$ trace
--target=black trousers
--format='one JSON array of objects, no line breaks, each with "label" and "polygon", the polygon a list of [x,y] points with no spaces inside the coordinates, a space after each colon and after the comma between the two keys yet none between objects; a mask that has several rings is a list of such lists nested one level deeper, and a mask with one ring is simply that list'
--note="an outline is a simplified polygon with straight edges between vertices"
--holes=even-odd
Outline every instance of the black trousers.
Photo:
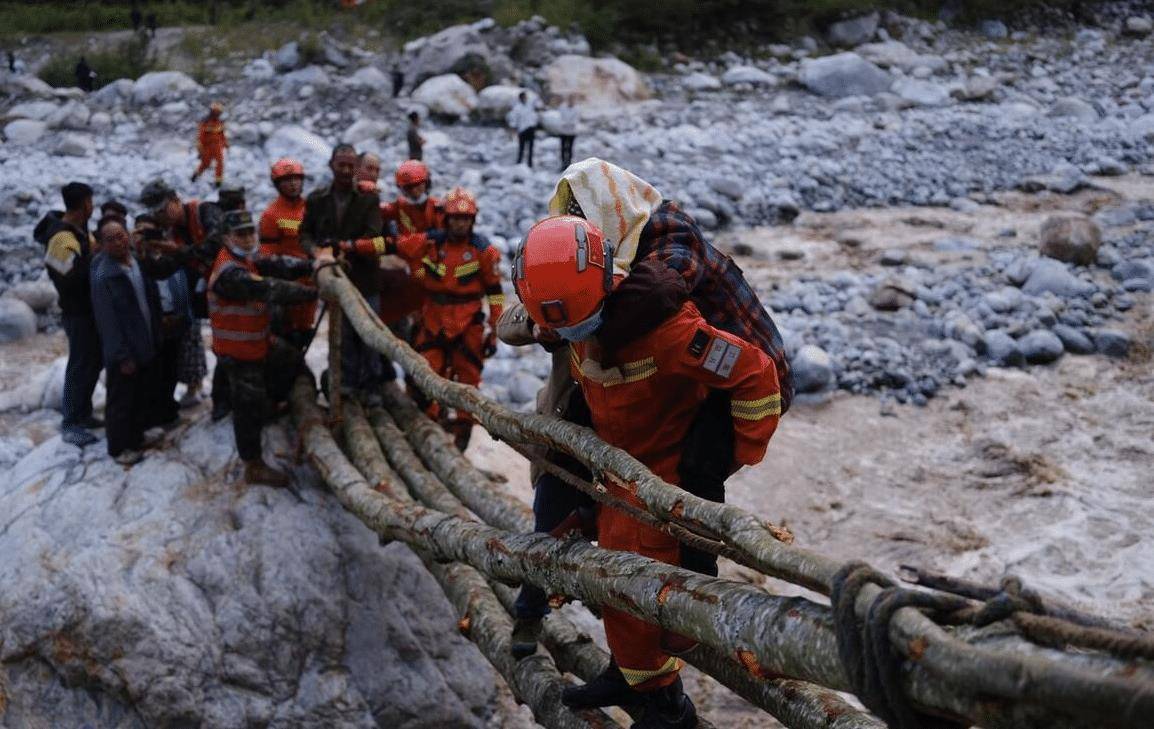
[{"label": "black trousers", "polygon": [[[677,469],[681,488],[705,500],[721,503],[725,501],[725,481],[733,470],[735,441],[730,394],[714,389],[703,403],[682,445],[682,455]],[[683,568],[706,575],[718,576],[717,556],[685,545],[680,544],[680,563]]]},{"label": "black trousers", "polygon": [[533,148],[534,146],[536,127],[527,129],[518,133],[518,150],[517,163],[520,164],[527,154],[527,165],[531,168],[533,165]]},{"label": "black trousers", "polygon": [[139,449],[142,445],[143,433],[152,424],[157,410],[152,406],[158,390],[159,368],[154,360],[146,364],[137,363],[136,370],[130,375],[122,374],[118,366],[106,368],[107,400],[105,414],[105,421],[109,454],[114,457],[127,450]]},{"label": "black trousers", "polygon": [[155,365],[157,369],[155,398],[153,404],[153,421],[150,425],[161,425],[169,423],[179,417],[179,405],[173,395],[178,381],[181,349],[183,337],[183,331],[162,341]]},{"label": "black trousers", "polygon": [[560,150],[561,166],[563,170],[571,165],[575,135],[560,135]]},{"label": "black trousers", "polygon": [[100,340],[94,317],[86,315],[65,315],[62,320],[69,347],[69,357],[66,367],[62,403],[62,428],[79,427],[92,415],[92,396],[102,368],[102,354]]},{"label": "black trousers", "polygon": [[[542,473],[534,484],[534,532],[548,533],[558,526],[575,511],[587,508],[591,513],[595,508],[595,503],[591,497],[568,485],[552,474]],[[516,618],[533,619],[544,617],[549,611],[547,595],[544,590],[528,583],[524,583],[516,599],[514,612]],[[579,474],[585,477],[590,475],[586,472]]]}]

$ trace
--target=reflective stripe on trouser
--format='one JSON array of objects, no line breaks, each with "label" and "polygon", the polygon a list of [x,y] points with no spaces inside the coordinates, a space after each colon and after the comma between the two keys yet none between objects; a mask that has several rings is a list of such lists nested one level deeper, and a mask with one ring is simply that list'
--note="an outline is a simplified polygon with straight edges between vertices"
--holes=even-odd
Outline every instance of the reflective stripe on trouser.
[{"label": "reflective stripe on trouser", "polygon": [[[611,652],[628,684],[637,691],[652,691],[674,682],[682,665],[681,660],[667,653],[662,647],[667,642],[685,642],[680,636],[615,609],[606,607],[603,611],[604,626]],[[636,553],[670,564],[679,564],[679,548],[677,540],[671,536],[635,520],[619,510],[602,505],[598,517],[598,541],[602,548]],[[641,502],[620,487],[608,485],[617,497],[641,506]]]}]

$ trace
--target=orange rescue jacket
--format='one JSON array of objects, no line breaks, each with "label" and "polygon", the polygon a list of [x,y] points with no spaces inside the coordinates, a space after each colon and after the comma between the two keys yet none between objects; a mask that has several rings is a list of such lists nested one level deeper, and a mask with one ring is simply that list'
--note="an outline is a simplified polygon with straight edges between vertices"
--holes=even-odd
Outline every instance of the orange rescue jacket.
[{"label": "orange rescue jacket", "polygon": [[237,257],[226,247],[222,247],[218,254],[209,279],[208,288],[208,304],[213,336],[213,350],[215,354],[243,361],[259,361],[265,359],[269,348],[270,322],[266,302],[262,300],[246,300],[226,299],[214,294],[214,285],[221,274],[232,268],[241,267],[255,277],[260,275],[252,260]]},{"label": "orange rescue jacket", "polygon": [[398,238],[396,246],[399,255],[407,261],[415,262],[414,274],[429,295],[422,309],[422,327],[435,334],[440,333],[450,339],[457,337],[471,324],[483,322],[485,318],[482,305],[483,299],[488,302],[490,319],[494,324],[501,314],[504,302],[500,276],[500,253],[485,237],[474,233],[465,241],[451,241],[443,231],[435,231],[428,235],[414,234]]}]

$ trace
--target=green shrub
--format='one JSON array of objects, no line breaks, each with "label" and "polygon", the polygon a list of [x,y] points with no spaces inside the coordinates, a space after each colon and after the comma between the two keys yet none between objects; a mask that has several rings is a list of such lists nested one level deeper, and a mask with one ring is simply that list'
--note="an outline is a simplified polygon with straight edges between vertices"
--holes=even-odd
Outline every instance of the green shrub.
[{"label": "green shrub", "polygon": [[120,78],[135,79],[147,72],[163,69],[151,49],[147,38],[143,33],[122,43],[114,50],[83,53],[75,52],[68,52],[52,57],[39,71],[39,77],[47,83],[56,87],[76,87],[75,66],[83,54],[89,65],[96,74],[95,87],[100,88]]}]

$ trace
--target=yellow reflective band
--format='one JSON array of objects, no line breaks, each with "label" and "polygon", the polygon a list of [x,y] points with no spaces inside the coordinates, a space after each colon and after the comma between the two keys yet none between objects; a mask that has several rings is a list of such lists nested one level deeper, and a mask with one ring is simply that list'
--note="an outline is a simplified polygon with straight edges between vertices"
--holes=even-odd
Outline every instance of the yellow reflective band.
[{"label": "yellow reflective band", "polygon": [[426,269],[433,273],[439,277],[443,277],[447,270],[445,263],[439,263],[432,261],[429,257],[425,256],[422,261]]},{"label": "yellow reflective band", "polygon": [[281,219],[277,219],[276,224],[279,229],[295,231],[299,230],[302,220],[286,219]]},{"label": "yellow reflective band", "polygon": [[647,378],[657,373],[657,369],[654,357],[649,357],[639,361],[624,363],[621,367],[623,375],[622,383],[629,383],[639,381]]},{"label": "yellow reflective band", "polygon": [[731,405],[731,417],[747,420],[759,420],[769,416],[781,414],[781,403],[780,394],[775,394],[756,400],[732,400]]},{"label": "yellow reflective band", "polygon": [[621,672],[627,682],[631,686],[635,686],[657,677],[679,671],[684,663],[678,658],[671,656],[658,670],[640,670],[627,668],[623,666],[619,666]]},{"label": "yellow reflective band", "polygon": [[505,302],[505,296],[502,294],[496,294],[487,296],[487,300],[490,305],[497,305],[504,306]]},{"label": "yellow reflective band", "polygon": [[377,254],[382,255],[385,253],[386,244],[385,237],[378,236],[371,239],[371,241]]},{"label": "yellow reflective band", "polygon": [[479,261],[474,261],[457,266],[454,270],[454,276],[458,278],[476,273],[480,270],[480,265]]}]

